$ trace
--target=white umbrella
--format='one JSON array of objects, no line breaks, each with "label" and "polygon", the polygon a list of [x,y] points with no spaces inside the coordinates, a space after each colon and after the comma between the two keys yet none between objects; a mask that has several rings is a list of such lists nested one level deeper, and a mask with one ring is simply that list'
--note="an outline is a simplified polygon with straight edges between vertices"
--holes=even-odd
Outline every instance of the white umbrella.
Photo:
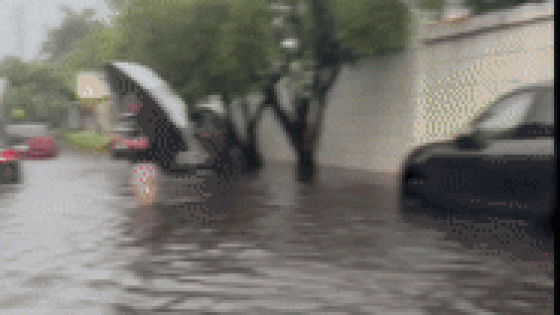
[{"label": "white umbrella", "polygon": [[201,163],[209,156],[194,139],[193,132],[187,116],[187,105],[178,94],[174,92],[170,85],[151,69],[138,63],[118,61],[112,61],[106,65],[106,70],[112,93],[121,93],[126,94],[134,91],[141,102],[141,108],[136,117],[136,121],[150,140],[151,145],[160,143],[160,148],[170,152],[175,156],[177,164],[194,164]]}]

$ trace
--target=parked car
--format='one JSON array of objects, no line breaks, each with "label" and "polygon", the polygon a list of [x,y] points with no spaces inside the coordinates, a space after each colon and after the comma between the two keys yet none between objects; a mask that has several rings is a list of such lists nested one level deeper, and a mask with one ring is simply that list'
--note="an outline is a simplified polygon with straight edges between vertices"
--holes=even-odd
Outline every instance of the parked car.
[{"label": "parked car", "polygon": [[0,174],[2,174],[0,177],[0,183],[3,184],[19,183],[21,179],[21,169],[19,160],[17,156],[16,150],[12,148],[0,148]]},{"label": "parked car", "polygon": [[[227,172],[232,169],[230,161],[219,147],[225,143],[218,135],[210,137],[208,144],[203,144],[188,116],[189,108],[167,83],[152,70],[142,65],[135,63],[114,61],[106,65],[106,72],[112,95],[118,103],[132,92],[140,103],[136,111],[130,118],[139,126],[146,140],[146,148],[139,148],[131,159],[133,165],[132,188],[136,195],[149,191],[151,195],[147,200],[151,200],[155,206],[167,209],[177,209],[176,215],[190,220],[194,216],[207,222],[213,221],[217,214],[223,214],[227,208],[225,202],[231,184]],[[150,183],[157,186],[151,188]]]},{"label": "parked car", "polygon": [[132,161],[136,158],[138,150],[146,150],[149,142],[136,122],[134,118],[136,114],[133,112],[119,113],[119,121],[116,127],[112,131],[111,141],[114,143],[111,151],[113,159],[123,159]]},{"label": "parked car", "polygon": [[35,159],[37,158],[54,157],[57,153],[56,133],[50,131],[48,123],[26,123],[12,123],[6,126],[6,130],[9,144],[20,152],[21,158]]},{"label": "parked car", "polygon": [[5,144],[7,143],[4,127],[5,126],[1,126],[3,130],[0,130],[0,184],[8,184],[19,183],[21,180],[21,170],[20,157],[21,153],[15,148]]},{"label": "parked car", "polygon": [[490,218],[513,219],[526,220],[529,224],[528,229],[534,236],[550,238],[553,234],[553,222],[556,210],[556,195],[555,122],[555,110],[554,87],[552,81],[545,81],[523,86],[509,92],[498,98],[470,123],[466,129],[452,140],[428,144],[417,147],[406,158],[402,169],[401,206],[403,214],[425,213],[437,217],[452,215],[486,220]]},{"label": "parked car", "polygon": [[210,154],[210,158],[206,162],[198,166],[199,169],[203,168],[216,170],[220,169],[224,175],[234,178],[240,173],[242,154],[241,148],[234,143],[229,135],[232,130],[228,129],[228,123],[225,112],[220,104],[205,103],[197,105],[196,112],[191,115],[194,128],[193,132],[195,138],[200,144],[204,150]]}]

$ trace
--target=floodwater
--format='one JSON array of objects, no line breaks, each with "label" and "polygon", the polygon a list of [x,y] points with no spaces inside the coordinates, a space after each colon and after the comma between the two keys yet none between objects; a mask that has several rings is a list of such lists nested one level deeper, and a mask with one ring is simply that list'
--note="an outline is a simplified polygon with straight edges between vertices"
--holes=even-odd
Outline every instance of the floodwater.
[{"label": "floodwater", "polygon": [[[103,157],[93,157],[67,151],[52,161],[24,161],[25,181],[22,185],[0,188],[0,215],[2,234],[0,308],[9,314],[77,314],[150,314],[160,312],[178,314],[220,313],[237,314],[323,314],[333,312],[348,314],[440,314],[544,314],[552,312],[554,284],[546,266],[553,264],[554,252],[537,248],[531,239],[513,225],[500,223],[491,228],[462,222],[458,224],[424,219],[404,223],[397,211],[397,183],[395,175],[320,166],[317,181],[312,185],[295,181],[293,164],[270,163],[259,173],[242,177],[234,186],[226,218],[215,227],[201,226],[195,219],[170,227],[146,229],[145,222],[160,223],[172,220],[167,209],[140,209],[135,207],[127,179],[131,165]],[[491,249],[511,254],[506,258],[471,250],[477,237]],[[532,273],[523,274],[519,266],[530,266]],[[523,264],[508,261],[524,256]]]}]

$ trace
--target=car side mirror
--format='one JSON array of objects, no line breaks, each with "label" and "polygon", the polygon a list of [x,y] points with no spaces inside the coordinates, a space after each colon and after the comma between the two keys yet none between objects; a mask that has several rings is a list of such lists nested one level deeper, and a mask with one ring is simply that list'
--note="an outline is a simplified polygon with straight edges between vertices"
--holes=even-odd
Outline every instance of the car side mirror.
[{"label": "car side mirror", "polygon": [[464,134],[460,135],[455,139],[454,144],[457,148],[465,150],[478,150],[483,149],[486,145],[485,141],[482,138],[478,133],[470,133],[468,134]]}]

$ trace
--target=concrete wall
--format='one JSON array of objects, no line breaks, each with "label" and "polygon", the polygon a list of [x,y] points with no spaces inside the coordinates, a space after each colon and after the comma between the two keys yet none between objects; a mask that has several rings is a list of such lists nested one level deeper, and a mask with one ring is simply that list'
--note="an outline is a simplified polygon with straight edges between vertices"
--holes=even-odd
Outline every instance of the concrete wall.
[{"label": "concrete wall", "polygon": [[4,106],[3,102],[4,94],[6,90],[8,83],[7,79],[5,78],[0,78],[0,121],[2,118],[6,118],[4,116]]},{"label": "concrete wall", "polygon": [[[379,57],[364,61],[355,67],[345,67],[328,96],[328,104],[318,150],[318,160],[320,164],[393,172],[398,170],[406,153],[415,145],[447,138],[459,130],[485,105],[500,94],[523,83],[532,82],[551,77],[553,73],[553,20],[550,16],[550,4],[514,10],[467,20],[464,25],[442,25],[425,28],[417,22],[414,31],[415,37],[407,51],[391,56]],[[258,127],[260,149],[268,160],[295,161],[295,152],[289,145],[286,135],[271,111],[267,109]],[[549,15],[544,21],[523,24],[517,23],[543,17]],[[495,25],[502,25],[493,29],[483,29]]]},{"label": "concrete wall", "polygon": [[101,133],[106,133],[110,132],[111,128],[111,121],[110,102],[101,102],[98,106],[97,120],[98,128]]},{"label": "concrete wall", "polygon": [[[324,118],[321,138],[317,148],[318,162],[323,165],[339,166],[392,172],[398,169],[403,155],[409,150],[412,138],[414,71],[414,52],[410,49],[400,53],[366,60],[354,66],[345,66],[328,95],[328,105]],[[266,159],[270,160],[295,162],[295,151],[289,146],[286,134],[270,110],[266,110],[258,127],[258,143]]]},{"label": "concrete wall", "polygon": [[80,114],[80,110],[76,107],[69,107],[68,114],[68,128],[71,129],[75,129],[79,128],[82,124]]},{"label": "concrete wall", "polygon": [[552,6],[548,5],[531,5],[496,14],[477,17],[455,26],[434,26],[423,29],[421,34],[423,41],[417,48],[415,64],[417,68],[416,89],[416,107],[414,133],[414,139],[417,144],[450,138],[467,124],[478,112],[499,95],[517,86],[553,77],[553,27]]},{"label": "concrete wall", "polygon": [[108,87],[104,81],[104,77],[102,73],[91,71],[79,73],[77,79],[77,92],[79,97],[88,98],[100,98],[104,96],[108,95]]}]

